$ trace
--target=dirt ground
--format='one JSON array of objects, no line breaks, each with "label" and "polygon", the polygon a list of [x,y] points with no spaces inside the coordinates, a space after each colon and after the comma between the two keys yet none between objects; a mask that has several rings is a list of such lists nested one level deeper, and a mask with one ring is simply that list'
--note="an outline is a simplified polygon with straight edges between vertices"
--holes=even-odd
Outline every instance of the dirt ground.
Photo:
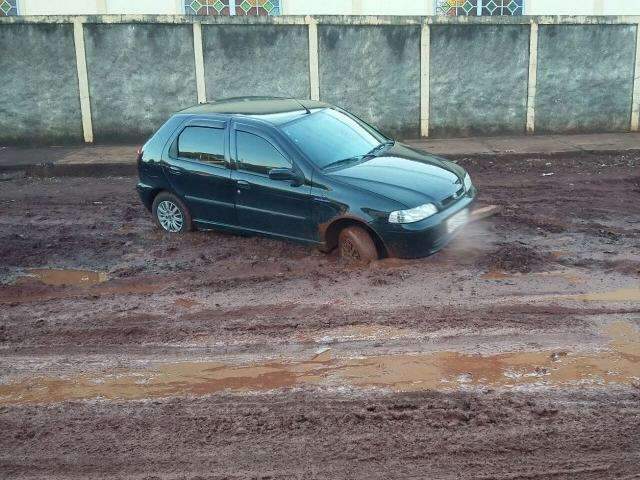
[{"label": "dirt ground", "polygon": [[499,204],[501,213],[469,225],[444,251],[420,261],[383,260],[361,270],[307,247],[273,240],[202,231],[175,238],[159,232],[134,194],[135,178],[4,178],[0,183],[0,478],[219,479],[380,479],[403,478],[456,479],[640,479],[640,154],[591,154],[551,158],[461,159],[480,191],[478,206]]}]

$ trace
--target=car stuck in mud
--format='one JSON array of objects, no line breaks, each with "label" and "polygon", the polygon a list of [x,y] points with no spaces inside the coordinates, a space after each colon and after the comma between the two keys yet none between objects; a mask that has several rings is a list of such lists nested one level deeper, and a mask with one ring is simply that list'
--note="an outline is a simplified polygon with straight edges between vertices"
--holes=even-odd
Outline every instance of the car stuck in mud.
[{"label": "car stuck in mud", "polygon": [[430,255],[441,249],[469,219],[470,207],[477,194],[468,172],[456,164],[394,141],[343,109],[318,101],[260,97],[247,97],[223,100],[191,107],[172,116],[142,148],[138,159],[139,181],[137,188],[143,202],[161,228],[169,233],[182,233],[195,228],[224,230],[236,233],[263,235],[312,244],[327,252],[338,248],[340,255],[349,261],[365,264],[382,257],[416,258]]}]

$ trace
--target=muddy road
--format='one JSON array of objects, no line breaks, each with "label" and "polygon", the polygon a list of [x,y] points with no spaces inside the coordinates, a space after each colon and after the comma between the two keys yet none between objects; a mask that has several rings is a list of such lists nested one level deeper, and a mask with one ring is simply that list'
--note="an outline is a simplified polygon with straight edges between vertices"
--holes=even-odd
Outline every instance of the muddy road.
[{"label": "muddy road", "polygon": [[199,231],[177,239],[157,231],[133,190],[135,178],[4,178],[0,191],[0,478],[246,479],[535,478],[573,479],[640,478],[640,155],[630,153],[542,158],[461,159],[480,191],[478,206],[499,204],[501,213],[469,225],[444,251],[420,261],[383,260],[361,270],[310,248],[273,240]]}]

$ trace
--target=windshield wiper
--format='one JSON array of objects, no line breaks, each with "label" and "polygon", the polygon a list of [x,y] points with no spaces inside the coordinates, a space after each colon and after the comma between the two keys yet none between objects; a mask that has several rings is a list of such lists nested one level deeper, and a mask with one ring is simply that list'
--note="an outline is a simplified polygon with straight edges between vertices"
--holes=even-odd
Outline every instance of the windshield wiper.
[{"label": "windshield wiper", "polygon": [[335,161],[328,164],[323,167],[322,166],[323,170],[332,167],[345,163],[347,163],[361,160],[364,156],[365,155],[360,155],[358,156],[350,157],[348,158]]},{"label": "windshield wiper", "polygon": [[325,169],[339,165],[345,163],[364,160],[365,158],[374,157],[385,147],[391,146],[395,144],[395,141],[389,140],[381,143],[365,154],[351,157],[335,161],[328,164],[322,168]]},{"label": "windshield wiper", "polygon": [[362,158],[374,157],[386,147],[392,146],[396,143],[392,140],[388,140],[386,141],[381,143],[364,155],[363,154]]}]

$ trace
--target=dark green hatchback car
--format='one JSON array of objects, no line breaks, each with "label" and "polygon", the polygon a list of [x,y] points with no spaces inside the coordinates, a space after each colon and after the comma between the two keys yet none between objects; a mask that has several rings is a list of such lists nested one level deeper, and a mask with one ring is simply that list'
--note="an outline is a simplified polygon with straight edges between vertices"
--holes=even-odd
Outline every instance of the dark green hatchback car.
[{"label": "dark green hatchback car", "polygon": [[383,256],[410,258],[426,256],[439,250],[469,218],[469,209],[476,192],[468,174],[458,165],[391,140],[366,123],[341,108],[317,101],[258,97],[248,97],[218,101],[189,108],[172,116],[141,149],[138,156],[139,181],[137,188],[142,200],[162,229],[172,233],[181,233],[193,229],[218,229],[247,234],[257,234],[315,244],[326,252],[338,247],[342,256],[364,263]]}]

